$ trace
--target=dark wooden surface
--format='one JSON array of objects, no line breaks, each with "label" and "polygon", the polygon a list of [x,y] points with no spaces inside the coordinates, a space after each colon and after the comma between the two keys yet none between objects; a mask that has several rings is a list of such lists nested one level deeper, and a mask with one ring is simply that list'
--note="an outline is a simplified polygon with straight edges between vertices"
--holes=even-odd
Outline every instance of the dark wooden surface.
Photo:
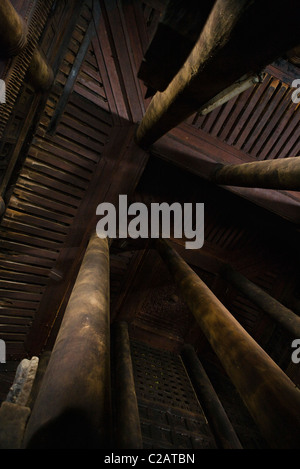
[{"label": "dark wooden surface", "polygon": [[[155,200],[178,199],[205,202],[205,247],[197,252],[186,251],[177,239],[174,244],[187,261],[201,274],[215,293],[255,338],[271,350],[278,348],[277,355],[294,379],[298,379],[296,370],[289,362],[289,336],[277,345],[274,324],[259,310],[220,279],[219,270],[224,262],[229,262],[279,300],[288,303],[297,300],[298,264],[298,233],[295,229],[299,224],[299,193],[234,189],[226,191],[209,184],[205,179],[216,162],[232,163],[291,156],[295,156],[299,150],[299,108],[291,100],[291,81],[297,70],[283,59],[269,66],[264,82],[243,93],[204,118],[196,114],[157,142],[147,153],[137,147],[134,140],[136,128],[151,100],[145,98],[146,86],[137,76],[140,64],[163,10],[163,2],[151,0],[142,2],[102,0],[99,28],[82,62],[72,91],[53,135],[47,131],[66,84],[91,19],[90,2],[84,5],[73,32],[61,49],[64,40],[63,27],[56,32],[50,24],[44,38],[44,51],[52,60],[56,70],[54,87],[46,97],[25,148],[7,194],[7,210],[1,221],[0,260],[1,321],[0,334],[7,341],[9,359],[18,359],[25,355],[40,354],[43,349],[52,347],[91,231],[96,227],[96,206],[102,201],[116,201],[119,194],[129,194],[135,198],[152,196]],[[191,341],[198,350],[210,351],[201,332],[180,301],[159,259],[148,244],[130,241],[124,244],[114,243],[111,250],[111,319],[128,319],[133,337],[177,352],[185,341]],[[16,117],[21,127],[26,115],[20,101],[16,109]],[[10,147],[2,150],[8,159],[17,141],[9,140]],[[61,13],[66,25],[70,19],[62,4]],[[12,121],[6,137],[12,137],[16,123]],[[60,51],[62,55],[59,62],[56,54]],[[22,96],[27,97],[28,91],[26,87]]]}]

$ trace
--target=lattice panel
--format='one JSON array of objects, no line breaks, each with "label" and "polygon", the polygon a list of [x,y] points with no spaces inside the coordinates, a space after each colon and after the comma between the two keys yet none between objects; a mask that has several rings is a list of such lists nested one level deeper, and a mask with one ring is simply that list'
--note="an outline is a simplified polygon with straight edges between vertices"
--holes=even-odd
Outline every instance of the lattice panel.
[{"label": "lattice panel", "polygon": [[215,449],[215,445],[210,433],[209,427],[202,417],[197,415],[188,415],[174,409],[166,411],[164,407],[157,406],[153,407],[140,403],[139,408],[142,433],[143,434],[144,448],[149,449],[157,448],[168,449],[174,448],[181,449]]},{"label": "lattice panel", "polygon": [[138,342],[132,342],[132,358],[134,371],[136,390],[139,405],[141,425],[145,448],[215,448],[215,443],[210,428],[187,375],[180,357],[168,352],[152,348]]}]

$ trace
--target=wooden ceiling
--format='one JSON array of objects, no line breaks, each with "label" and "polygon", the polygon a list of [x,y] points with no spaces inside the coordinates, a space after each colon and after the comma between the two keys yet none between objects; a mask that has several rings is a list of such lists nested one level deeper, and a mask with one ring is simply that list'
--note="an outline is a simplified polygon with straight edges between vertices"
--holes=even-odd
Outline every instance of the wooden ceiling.
[{"label": "wooden ceiling", "polygon": [[[165,6],[165,1],[100,0],[99,25],[95,24],[91,0],[84,1],[73,29],[66,28],[76,7],[76,1],[62,0],[51,13],[40,42],[40,48],[55,72],[54,85],[48,93],[36,95],[29,81],[23,83],[0,146],[2,182],[17,151],[18,159],[5,193],[6,210],[0,222],[0,290],[0,334],[7,344],[8,360],[14,360],[40,353],[52,347],[90,234],[96,223],[96,206],[103,201],[116,201],[119,194],[128,194],[132,200],[205,202],[205,245],[197,252],[186,251],[178,240],[173,240],[174,246],[249,332],[287,372],[297,384],[300,380],[300,374],[290,361],[290,337],[260,310],[221,278],[220,268],[229,263],[276,298],[299,313],[299,245],[300,193],[295,192],[216,187],[206,179],[210,166],[214,162],[239,162],[296,156],[300,149],[299,106],[291,101],[291,84],[299,69],[283,57],[267,67],[264,80],[204,117],[197,113],[160,139],[147,152],[135,144],[135,131],[151,100],[147,95],[147,86],[138,77],[138,71]],[[185,305],[178,297],[172,281],[151,243],[130,240],[114,242],[111,249],[111,319],[122,318],[129,321],[132,337],[171,350],[179,350],[184,342],[190,342],[209,356],[214,355]],[[30,2],[14,1],[14,5],[21,13]]]}]

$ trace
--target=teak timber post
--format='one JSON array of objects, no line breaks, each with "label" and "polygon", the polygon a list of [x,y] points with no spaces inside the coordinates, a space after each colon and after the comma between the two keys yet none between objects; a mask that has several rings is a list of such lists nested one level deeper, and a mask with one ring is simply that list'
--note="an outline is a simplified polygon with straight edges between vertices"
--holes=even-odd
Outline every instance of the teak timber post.
[{"label": "teak timber post", "polygon": [[167,132],[181,123],[217,95],[245,75],[249,73],[259,73],[268,65],[288,50],[300,43],[300,32],[296,12],[296,4],[294,0],[287,0],[284,4],[284,8],[274,7],[272,0],[217,0],[214,5],[198,40],[184,64],[166,89],[162,92],[157,92],[153,98],[137,130],[136,141],[142,147],[147,148]]},{"label": "teak timber post", "polygon": [[128,326],[126,322],[118,322],[113,326],[114,364],[115,373],[114,384],[114,393],[116,405],[116,447],[119,449],[142,449],[143,445],[142,438],[139,415],[131,357],[130,342],[128,330]]},{"label": "teak timber post", "polygon": [[93,449],[109,448],[111,444],[111,435],[110,336],[109,292],[109,244],[107,239],[100,239],[95,234],[91,238],[67,306],[59,332],[25,433],[24,447],[36,449]]},{"label": "teak timber post", "polygon": [[29,82],[33,85],[35,89],[43,91],[47,91],[51,86],[53,84],[54,78],[53,70],[42,55],[40,51],[36,48],[33,53],[32,59],[28,71],[28,78]]},{"label": "teak timber post", "polygon": [[26,45],[27,39],[27,27],[24,21],[21,17],[17,12],[9,0],[1,0],[0,5],[0,57],[9,57],[17,55],[23,50]]},{"label": "teak timber post", "polygon": [[170,245],[167,241],[160,239],[156,244],[158,251],[165,262],[184,300],[196,319],[202,330],[236,388],[260,430],[262,435],[272,448],[288,449],[300,447],[300,391],[280,368],[243,328],[205,284]]},{"label": "teak timber post", "polygon": [[242,449],[242,446],[230,421],[207,375],[203,366],[198,357],[194,348],[190,345],[186,343],[181,352],[182,359],[190,379],[200,402],[203,408],[209,424],[212,429],[214,436],[219,447],[223,449]]},{"label": "teak timber post", "polygon": [[211,180],[217,184],[222,185],[258,188],[270,189],[291,190],[300,191],[300,157],[291,157],[279,159],[260,161],[230,165],[217,165],[216,169],[211,176]]},{"label": "teak timber post", "polygon": [[262,289],[249,280],[230,266],[226,265],[221,270],[221,276],[242,293],[249,299],[266,313],[283,328],[291,334],[295,338],[300,338],[300,317],[288,308],[283,305]]}]

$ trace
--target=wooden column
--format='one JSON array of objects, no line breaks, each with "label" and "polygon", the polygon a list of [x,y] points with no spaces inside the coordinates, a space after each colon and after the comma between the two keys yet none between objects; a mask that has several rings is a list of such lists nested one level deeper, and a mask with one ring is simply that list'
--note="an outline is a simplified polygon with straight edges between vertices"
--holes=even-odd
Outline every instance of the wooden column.
[{"label": "wooden column", "polygon": [[138,144],[144,147],[148,147],[163,135],[189,117],[218,94],[248,73],[259,73],[279,56],[296,45],[300,43],[300,32],[296,11],[295,1],[291,0],[286,1],[283,8],[275,8],[270,0],[217,0],[214,5],[198,40],[184,64],[167,88],[162,92],[157,92],[153,98],[137,130],[136,139]]},{"label": "wooden column", "polygon": [[38,49],[34,49],[33,55],[28,71],[28,77],[29,81],[37,90],[46,91],[50,88],[53,82],[54,78],[53,72],[50,66],[42,55]]},{"label": "wooden column", "polygon": [[223,277],[228,281],[249,299],[271,317],[286,330],[290,333],[293,338],[300,338],[300,317],[295,314],[295,313],[272,297],[259,287],[229,266],[227,265],[221,271]]},{"label": "wooden column", "polygon": [[246,163],[230,165],[220,165],[211,176],[211,180],[220,185],[224,185],[244,187],[250,187],[270,189],[291,190],[300,191],[300,157],[290,157],[273,160],[258,161]]},{"label": "wooden column", "polygon": [[181,68],[198,39],[214,3],[214,0],[180,0],[168,0],[163,13],[161,15],[154,35],[143,58],[138,74],[138,76],[153,92],[160,91],[164,91],[170,82]]},{"label": "wooden column", "polygon": [[158,240],[157,247],[162,257],[166,263],[184,300],[194,315],[202,330],[239,393],[252,416],[256,422],[263,436],[272,448],[300,448],[300,391],[296,386],[244,329],[188,265],[165,240]]},{"label": "wooden column", "polygon": [[0,5],[0,57],[10,57],[19,54],[26,44],[27,27],[24,21],[17,12],[9,0],[1,0]]},{"label": "wooden column", "polygon": [[226,449],[242,449],[242,446],[230,421],[201,363],[194,349],[191,345],[185,345],[181,353],[183,360],[185,366],[201,405],[207,418],[209,424],[212,430],[219,448]]},{"label": "wooden column", "polygon": [[107,239],[100,239],[94,234],[90,240],[59,331],[26,431],[24,442],[25,448],[42,449],[97,449],[110,447],[110,336],[109,299],[109,248]]},{"label": "wooden column", "polygon": [[115,323],[114,332],[114,357],[115,369],[114,392],[116,403],[116,447],[119,449],[139,449],[143,448],[138,406],[137,402],[131,357],[129,334],[128,333],[128,326],[126,322]]}]

